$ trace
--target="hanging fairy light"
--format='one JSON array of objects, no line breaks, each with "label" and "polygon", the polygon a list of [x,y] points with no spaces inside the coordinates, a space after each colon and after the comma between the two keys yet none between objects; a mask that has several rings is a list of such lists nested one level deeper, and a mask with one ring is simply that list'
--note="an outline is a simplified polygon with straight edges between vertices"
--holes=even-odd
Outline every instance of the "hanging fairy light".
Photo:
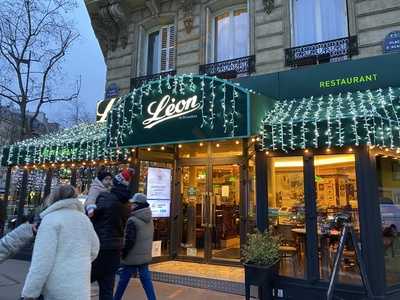
[{"label": "hanging fairy light", "polygon": [[315,148],[326,147],[330,149],[334,147],[342,147],[346,145],[353,145],[357,146],[363,143],[369,146],[379,146],[394,149],[400,146],[400,99],[400,89],[389,88],[370,91],[348,93],[344,97],[342,94],[325,96],[318,98],[312,97],[289,101],[285,100],[276,102],[272,110],[268,111],[261,124],[260,133],[263,137],[262,146],[266,149],[293,150],[297,148],[304,149],[311,146]]}]

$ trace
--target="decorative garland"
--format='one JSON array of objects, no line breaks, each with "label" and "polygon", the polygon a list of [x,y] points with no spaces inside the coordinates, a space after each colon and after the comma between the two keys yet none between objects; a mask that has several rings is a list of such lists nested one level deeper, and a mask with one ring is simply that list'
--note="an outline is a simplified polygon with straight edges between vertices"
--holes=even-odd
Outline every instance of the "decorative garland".
[{"label": "decorative garland", "polygon": [[[149,96],[157,98],[166,94],[172,95],[175,97],[197,94],[201,105],[200,109],[201,113],[201,123],[200,127],[205,129],[214,130],[218,118],[222,119],[218,124],[222,123],[224,132],[233,137],[237,131],[238,127],[240,114],[237,110],[238,104],[239,92],[252,92],[235,85],[229,85],[223,80],[217,78],[204,75],[198,76],[188,75],[184,75],[161,77],[157,80],[151,81],[134,90],[127,95],[119,98],[114,105],[109,114],[107,132],[107,147],[112,148],[117,148],[123,146],[127,146],[125,143],[128,136],[135,134],[134,130],[135,126],[143,117],[143,99]],[[216,112],[218,108],[223,113],[219,116]]]},{"label": "decorative garland", "polygon": [[300,100],[286,100],[275,103],[274,108],[267,113],[261,125],[262,144],[265,149],[280,150],[285,151],[299,149],[326,147],[342,147],[346,145],[365,145],[386,147],[392,149],[400,147],[400,88],[388,88],[373,91],[369,90],[362,92],[348,93],[344,97],[342,94],[325,96],[318,98],[311,97]]},{"label": "decorative garland", "polygon": [[47,134],[40,137],[25,140],[4,148],[0,150],[2,158],[2,165],[41,164],[85,160],[94,160],[108,158],[112,153],[105,149],[106,123],[95,123],[93,124],[85,124],[72,127],[56,133]]}]

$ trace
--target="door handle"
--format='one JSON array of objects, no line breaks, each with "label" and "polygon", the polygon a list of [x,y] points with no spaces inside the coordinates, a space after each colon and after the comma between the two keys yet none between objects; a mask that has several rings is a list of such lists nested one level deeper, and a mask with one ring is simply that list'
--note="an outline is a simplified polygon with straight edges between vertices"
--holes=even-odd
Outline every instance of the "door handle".
[{"label": "door handle", "polygon": [[206,193],[203,193],[201,203],[201,226],[203,227],[207,227],[208,223],[207,225],[205,218],[206,220],[206,200],[207,196]]},{"label": "door handle", "polygon": [[215,198],[213,194],[213,193],[210,192],[209,195],[209,200],[210,198],[209,204],[210,202],[210,209],[209,207],[210,212],[209,217],[209,227],[215,227],[216,225],[216,211]]}]

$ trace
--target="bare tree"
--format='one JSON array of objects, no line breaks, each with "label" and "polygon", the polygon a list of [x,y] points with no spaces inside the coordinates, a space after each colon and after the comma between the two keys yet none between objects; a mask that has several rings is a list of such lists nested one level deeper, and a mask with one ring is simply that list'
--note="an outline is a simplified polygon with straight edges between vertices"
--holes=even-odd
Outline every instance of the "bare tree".
[{"label": "bare tree", "polygon": [[90,123],[94,121],[94,116],[88,112],[85,105],[81,100],[79,97],[77,98],[72,100],[69,104],[66,110],[64,121],[65,124],[69,127],[76,125],[78,125],[84,123]]},{"label": "bare tree", "polygon": [[[66,80],[62,77],[62,63],[72,44],[79,36],[72,23],[66,16],[76,7],[76,0],[2,0],[0,8],[0,70],[0,100],[7,101],[15,104],[21,113],[19,138],[23,139],[31,135],[32,126],[44,105],[61,101],[70,101],[77,98],[80,88],[80,82],[70,87],[73,92],[67,95],[63,95],[61,90],[66,90],[65,85]],[[28,110],[32,112],[28,115]]]}]

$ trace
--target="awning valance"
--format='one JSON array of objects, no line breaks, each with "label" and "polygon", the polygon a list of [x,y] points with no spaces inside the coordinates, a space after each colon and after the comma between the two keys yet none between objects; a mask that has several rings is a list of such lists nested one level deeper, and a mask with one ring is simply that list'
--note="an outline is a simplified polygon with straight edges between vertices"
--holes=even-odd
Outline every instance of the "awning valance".
[{"label": "awning valance", "polygon": [[113,148],[122,148],[210,140],[248,137],[257,131],[261,120],[265,113],[268,105],[272,104],[272,100],[255,93],[229,81],[203,75],[184,75],[170,76],[149,82],[134,90],[127,95],[116,99],[108,115],[107,146]]},{"label": "awning valance", "polygon": [[106,149],[106,123],[94,123],[92,124],[83,124],[54,133],[41,136],[37,138],[28,139],[3,148],[0,152],[0,157],[1,165],[5,166],[10,165],[36,164],[94,160],[109,158],[116,155],[115,151]]},{"label": "awning valance", "polygon": [[400,88],[387,88],[373,91],[369,90],[350,93],[281,101],[276,102],[272,110],[268,111],[262,122],[261,131],[263,138],[263,145],[265,149],[288,151],[298,149],[329,147],[340,147],[348,145],[372,145],[386,147],[393,149],[400,147]]}]

